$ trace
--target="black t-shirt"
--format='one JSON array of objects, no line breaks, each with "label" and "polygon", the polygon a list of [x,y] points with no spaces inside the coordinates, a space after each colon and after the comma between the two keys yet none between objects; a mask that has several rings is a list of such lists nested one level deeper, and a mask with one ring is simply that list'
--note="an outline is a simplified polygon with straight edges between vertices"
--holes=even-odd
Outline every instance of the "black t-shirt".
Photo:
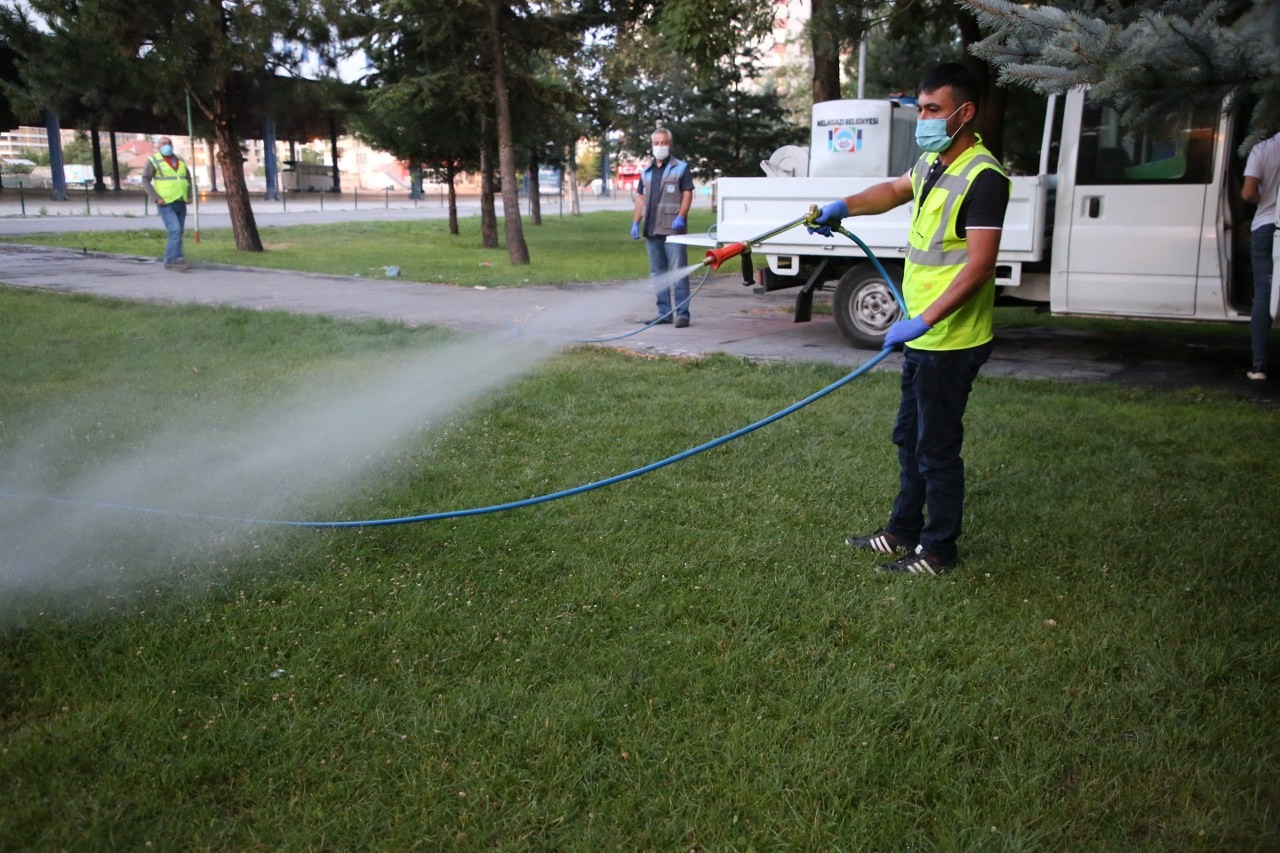
[{"label": "black t-shirt", "polygon": [[[1010,193],[1010,186],[1007,178],[994,170],[984,169],[975,177],[965,198],[961,205],[957,219],[957,236],[964,238],[968,227],[983,228],[1002,228]],[[939,177],[945,171],[938,157],[927,174],[921,196],[921,204]]]}]

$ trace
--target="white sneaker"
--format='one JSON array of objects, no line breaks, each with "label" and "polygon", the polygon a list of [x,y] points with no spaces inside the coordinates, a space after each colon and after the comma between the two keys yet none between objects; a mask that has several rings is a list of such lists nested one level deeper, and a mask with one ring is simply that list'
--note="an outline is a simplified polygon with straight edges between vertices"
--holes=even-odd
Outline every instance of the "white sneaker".
[{"label": "white sneaker", "polygon": [[1247,379],[1254,381],[1266,381],[1267,377],[1265,370],[1261,368],[1256,368],[1248,371],[1246,374]]}]

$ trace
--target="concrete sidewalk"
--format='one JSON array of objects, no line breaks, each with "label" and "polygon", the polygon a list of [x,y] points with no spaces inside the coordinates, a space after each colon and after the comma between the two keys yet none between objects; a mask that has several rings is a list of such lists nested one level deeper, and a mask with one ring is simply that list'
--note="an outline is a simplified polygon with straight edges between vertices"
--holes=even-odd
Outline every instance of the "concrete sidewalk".
[{"label": "concrete sidewalk", "polygon": [[[168,272],[156,259],[98,255],[64,249],[0,244],[0,281],[13,286],[171,304],[201,304],[359,319],[378,319],[410,325],[432,324],[492,335],[509,334],[512,326],[545,311],[572,312],[585,298],[626,285],[619,281],[551,287],[479,289],[394,280],[344,277],[199,264],[186,273]],[[1125,337],[1060,329],[997,329],[997,348],[983,375],[1080,382],[1109,381],[1151,387],[1207,387],[1274,404],[1278,401],[1277,382],[1251,383],[1243,377],[1249,359],[1247,336],[1228,330],[1195,338],[1197,344],[1171,343],[1155,333],[1128,333]],[[600,345],[648,355],[693,356],[721,353],[757,361],[812,361],[852,367],[865,363],[875,353],[847,346],[829,315],[817,315],[808,323],[793,323],[794,290],[757,295],[734,274],[709,278],[692,302],[692,326],[681,330],[667,324]],[[616,337],[633,331],[654,313],[650,295],[644,294],[632,316],[607,320],[579,313],[570,340]],[[895,354],[877,369],[895,370],[901,362]]]},{"label": "concrete sidewalk", "polygon": [[[430,324],[500,336],[530,317],[546,311],[569,311],[589,295],[627,284],[647,286],[645,281],[509,288],[474,288],[376,278],[345,277],[196,263],[186,274],[166,270],[157,259],[96,254],[58,248],[0,244],[0,281],[16,286],[142,301],[228,306],[358,319],[380,319],[412,326]],[[843,342],[830,317],[817,317],[813,323],[795,324],[790,317],[793,295],[777,293],[761,296],[742,286],[736,274],[707,280],[694,299],[694,323],[685,330],[662,324],[608,345],[640,352],[678,356],[700,356],[718,351],[751,359],[824,361],[858,366],[875,353],[850,348]],[[643,322],[655,315],[652,298],[643,298],[626,320],[603,320],[584,315],[571,340],[612,337],[636,331]],[[695,287],[702,274],[694,274]]]}]

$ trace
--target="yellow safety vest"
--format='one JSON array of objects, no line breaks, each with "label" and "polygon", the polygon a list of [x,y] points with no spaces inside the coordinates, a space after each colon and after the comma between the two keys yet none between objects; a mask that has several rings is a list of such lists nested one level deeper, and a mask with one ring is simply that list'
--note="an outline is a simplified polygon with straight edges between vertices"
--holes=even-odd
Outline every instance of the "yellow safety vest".
[{"label": "yellow safety vest", "polygon": [[186,163],[179,158],[177,170],[171,167],[162,155],[155,153],[149,158],[154,170],[153,184],[158,195],[166,204],[179,200],[186,200],[189,195],[189,175]]},{"label": "yellow safety vest", "polygon": [[[1001,165],[979,139],[949,165],[930,190],[923,204],[920,200],[929,168],[939,155],[923,154],[912,171],[913,217],[905,266],[903,292],[911,317],[917,317],[945,291],[969,259],[967,240],[959,237],[956,231],[960,208],[975,178],[983,171],[992,169],[1005,176]],[[991,340],[995,282],[993,277],[967,302],[924,335],[908,344],[912,348],[931,351],[956,350],[978,346]]]}]

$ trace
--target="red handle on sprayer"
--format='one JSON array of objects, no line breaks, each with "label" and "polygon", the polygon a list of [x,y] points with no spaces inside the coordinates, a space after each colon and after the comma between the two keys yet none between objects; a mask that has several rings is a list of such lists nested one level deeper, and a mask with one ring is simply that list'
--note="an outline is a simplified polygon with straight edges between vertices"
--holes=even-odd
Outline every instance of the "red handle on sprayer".
[{"label": "red handle on sprayer", "polygon": [[752,244],[761,243],[798,225],[810,223],[818,216],[818,210],[817,206],[812,206],[807,214],[777,228],[746,241],[729,244],[719,248],[710,250],[705,255],[704,264],[715,270],[725,261],[744,253],[750,253]]},{"label": "red handle on sprayer", "polygon": [[749,250],[747,243],[739,242],[726,245],[726,246],[710,250],[706,253],[704,263],[713,270],[718,270],[720,264]]}]

